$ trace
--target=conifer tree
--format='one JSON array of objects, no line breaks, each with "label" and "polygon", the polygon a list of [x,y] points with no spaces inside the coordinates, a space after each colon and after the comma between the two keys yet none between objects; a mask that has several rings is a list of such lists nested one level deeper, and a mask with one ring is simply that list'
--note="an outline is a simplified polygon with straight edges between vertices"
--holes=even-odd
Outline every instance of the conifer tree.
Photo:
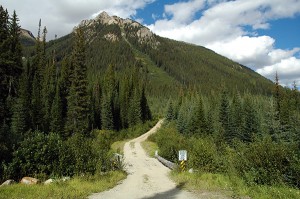
[{"label": "conifer tree", "polygon": [[199,95],[192,115],[190,124],[189,125],[190,131],[192,134],[196,134],[200,135],[204,133],[206,133],[207,127],[207,123],[206,118],[204,112],[202,99]]},{"label": "conifer tree", "polygon": [[187,129],[186,118],[185,110],[184,106],[181,106],[179,110],[178,117],[176,125],[178,131],[183,134],[184,133],[185,133]]},{"label": "conifer tree", "polygon": [[[19,40],[19,35],[20,27],[18,24],[18,20],[15,10],[12,17],[10,18],[7,10],[5,10],[0,4],[0,78],[0,135],[0,148],[1,152],[0,159],[3,160],[9,160],[12,153],[13,142],[15,141],[12,135],[11,130],[11,121],[14,110],[20,108],[20,100],[16,100],[19,81],[20,76],[22,72],[22,59],[21,46]],[[23,123],[24,125],[20,125],[21,128],[25,126],[24,121]],[[20,118],[24,119],[24,116],[20,116]]]},{"label": "conifer tree", "polygon": [[274,100],[276,99],[272,98],[271,97],[269,109],[266,115],[266,124],[267,130],[270,135],[271,136],[273,141],[278,141],[279,136],[281,133],[281,127],[280,122],[277,117],[278,117],[278,113],[277,113]]},{"label": "conifer tree", "polygon": [[123,128],[127,128],[129,124],[128,123],[128,110],[130,98],[131,94],[132,96],[132,91],[130,86],[129,77],[128,79],[128,74],[125,74],[121,81],[120,98],[120,110],[121,124]]},{"label": "conifer tree", "polygon": [[232,114],[231,124],[232,128],[231,130],[234,135],[234,137],[242,139],[243,130],[244,126],[244,110],[241,97],[238,91],[234,96],[231,109],[232,111],[231,116]]},{"label": "conifer tree", "polygon": [[60,133],[63,137],[64,135],[62,134],[63,130],[64,123],[63,112],[63,104],[62,100],[60,84],[59,83],[56,87],[56,90],[54,99],[52,103],[51,110],[50,131],[53,132]]},{"label": "conifer tree", "polygon": [[114,128],[113,112],[112,101],[111,96],[103,96],[102,98],[101,115],[101,128],[105,130],[113,130]]},{"label": "conifer tree", "polygon": [[45,67],[45,56],[44,51],[46,50],[42,48],[42,46],[46,46],[41,42],[40,30],[41,32],[41,19],[39,22],[38,34],[35,47],[36,49],[36,53],[32,63],[32,87],[31,108],[31,122],[33,126],[33,129],[38,129],[43,130],[44,118],[43,108],[42,93],[43,71]]},{"label": "conifer tree", "polygon": [[277,119],[280,120],[280,116],[281,106],[280,108],[281,100],[281,94],[279,82],[279,77],[277,72],[276,70],[275,81],[274,95],[275,101],[275,109],[277,113]]},{"label": "conifer tree", "polygon": [[174,116],[174,112],[173,103],[170,101],[167,107],[166,120],[168,121],[172,121],[175,117]]},{"label": "conifer tree", "polygon": [[82,28],[78,28],[75,33],[75,43],[72,54],[72,59],[73,69],[71,77],[71,86],[68,98],[67,120],[65,128],[68,135],[72,135],[76,133],[80,133],[83,134],[87,133],[89,125],[89,118],[90,98],[88,94],[87,69],[85,61],[85,42]]},{"label": "conifer tree", "polygon": [[128,113],[128,118],[129,126],[134,126],[134,125],[142,122],[142,111],[141,107],[140,94],[138,90],[139,89],[135,89],[134,93],[130,101],[130,103]]},{"label": "conifer tree", "polygon": [[[7,10],[5,10],[0,4],[0,78],[1,76],[0,83],[0,94],[1,92],[0,99],[0,129],[5,129],[7,129],[9,122],[8,120],[9,112],[6,101],[8,97],[9,93],[9,88],[10,74],[9,70],[11,62],[10,61],[10,43],[9,38],[10,40],[9,23],[9,16]],[[4,131],[0,133],[4,133],[6,132],[3,130]]]},{"label": "conifer tree", "polygon": [[92,103],[93,121],[92,128],[95,129],[101,129],[101,95],[102,94],[101,91],[100,83],[97,79],[92,90]]},{"label": "conifer tree", "polygon": [[[148,103],[145,92],[145,88],[143,86],[141,93],[141,97],[140,101],[141,107],[141,116],[142,122],[144,122],[148,120],[151,120],[152,118],[152,116]],[[175,120],[175,115],[174,118]]]},{"label": "conifer tree", "polygon": [[1,124],[3,120],[5,113],[5,102],[8,95],[9,79],[9,54],[10,50],[9,41],[9,20],[8,22],[9,16],[7,10],[3,10],[5,9],[0,5],[0,70],[0,75],[1,79],[0,82],[0,94],[1,92],[0,101],[0,112]]},{"label": "conifer tree", "polygon": [[30,75],[29,73],[30,69],[30,65],[29,61],[28,61],[24,68],[23,72],[21,76],[19,86],[18,93],[18,97],[14,106],[13,111],[12,122],[11,126],[12,132],[16,138],[20,139],[24,134],[26,131],[30,129],[30,122],[29,118],[30,106]]},{"label": "conifer tree", "polygon": [[10,75],[10,80],[9,95],[15,98],[17,91],[18,80],[22,72],[22,52],[21,45],[19,37],[20,33],[20,27],[18,23],[19,20],[15,11],[14,10],[11,20],[9,29],[10,37],[9,44],[10,42],[10,55],[11,63],[9,71]]},{"label": "conifer tree", "polygon": [[221,101],[219,113],[219,120],[223,129],[224,133],[224,137],[227,142],[231,142],[233,138],[233,137],[230,126],[230,107],[228,94],[226,89],[224,89],[221,96]]},{"label": "conifer tree", "polygon": [[245,100],[244,106],[245,116],[245,123],[243,132],[242,139],[244,142],[251,142],[252,140],[253,135],[261,133],[260,132],[260,128],[259,119],[255,108],[249,97],[248,96]]}]

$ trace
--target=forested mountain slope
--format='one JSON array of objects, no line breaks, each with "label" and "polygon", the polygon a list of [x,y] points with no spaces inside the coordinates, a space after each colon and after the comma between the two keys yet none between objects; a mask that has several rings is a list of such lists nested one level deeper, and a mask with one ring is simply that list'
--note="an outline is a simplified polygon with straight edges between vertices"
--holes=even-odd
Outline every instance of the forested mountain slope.
[{"label": "forested mountain slope", "polygon": [[[205,94],[213,94],[212,90],[215,92],[220,90],[223,85],[233,91],[248,92],[255,94],[271,94],[273,83],[250,69],[216,53],[206,48],[157,36],[147,28],[136,22],[129,19],[123,19],[116,16],[110,16],[104,12],[94,19],[82,21],[78,26],[84,29],[85,36],[87,43],[86,50],[89,79],[92,81],[101,76],[109,65],[113,65],[117,71],[122,71],[124,68],[138,65],[149,82],[147,92],[151,95],[158,96],[162,95],[168,97],[177,95],[180,89],[188,89],[199,90]],[[56,60],[61,61],[66,53],[70,52],[72,48],[72,33],[61,38],[47,42],[47,48],[48,52],[56,51]]]}]

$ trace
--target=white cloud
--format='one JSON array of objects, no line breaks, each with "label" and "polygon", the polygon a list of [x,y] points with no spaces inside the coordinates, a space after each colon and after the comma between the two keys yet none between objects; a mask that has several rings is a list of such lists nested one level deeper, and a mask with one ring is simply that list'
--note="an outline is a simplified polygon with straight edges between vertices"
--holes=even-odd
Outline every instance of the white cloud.
[{"label": "white cloud", "polygon": [[[202,4],[189,9],[185,13],[186,5],[196,3],[191,0],[189,1],[166,6],[165,11],[172,18],[167,18],[159,20],[148,26],[153,31],[159,35],[200,45],[207,47],[244,65],[251,67],[271,79],[274,78],[263,71],[272,69],[274,71],[276,67],[279,73],[283,75],[282,82],[286,84],[291,77],[300,82],[300,74],[294,72],[298,69],[296,64],[288,64],[287,60],[296,62],[300,62],[294,55],[299,52],[299,48],[289,49],[275,49],[276,42],[274,38],[264,35],[258,35],[256,29],[266,29],[271,28],[269,22],[276,19],[292,17],[300,13],[300,0],[239,0],[233,1],[219,0],[211,0],[201,1]],[[197,12],[202,9],[206,9],[202,13],[201,17],[195,18]],[[290,70],[286,70],[287,65]],[[257,70],[262,68],[266,70]],[[246,26],[251,28],[246,29]]]},{"label": "white cloud", "polygon": [[300,60],[294,57],[288,57],[290,58],[283,59],[279,62],[273,65],[263,67],[263,68],[257,70],[257,72],[269,78],[270,79],[274,79],[276,73],[277,71],[280,79],[280,83],[284,85],[288,86],[294,81],[298,82],[298,86],[300,82]]},{"label": "white cloud", "polygon": [[165,5],[165,12],[168,16],[169,15],[173,16],[173,20],[177,21],[178,22],[190,22],[193,18],[195,13],[203,8],[205,4],[205,0],[190,0],[192,1],[184,2],[180,2],[170,5]]},{"label": "white cloud", "polygon": [[221,41],[220,43],[219,41],[206,45],[208,48],[213,49],[217,52],[230,58],[238,62],[253,68],[259,68],[266,65],[270,64],[272,58],[268,55],[271,50],[272,52],[274,42],[275,42],[273,38],[266,36],[253,37],[245,36],[240,36],[227,42]]}]

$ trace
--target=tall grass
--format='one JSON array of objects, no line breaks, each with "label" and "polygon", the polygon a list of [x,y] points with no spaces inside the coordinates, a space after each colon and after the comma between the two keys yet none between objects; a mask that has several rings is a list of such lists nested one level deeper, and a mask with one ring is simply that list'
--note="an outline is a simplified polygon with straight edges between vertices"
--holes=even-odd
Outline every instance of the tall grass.
[{"label": "tall grass", "polygon": [[181,173],[176,171],[172,171],[170,176],[176,183],[180,184],[184,184],[186,189],[191,190],[197,192],[218,192],[222,194],[231,198],[247,198],[249,197],[253,199],[296,199],[300,198],[300,190],[285,186],[252,185],[252,186],[247,185],[241,178],[224,174],[216,174],[201,172],[192,173],[184,172]]},{"label": "tall grass", "polygon": [[147,155],[151,157],[154,157],[155,155],[155,151],[158,150],[159,150],[158,145],[154,142],[146,140],[147,141],[142,142],[141,145],[146,152]]},{"label": "tall grass", "polygon": [[106,190],[115,186],[118,182],[126,177],[126,173],[118,171],[113,171],[115,172],[110,172],[104,175],[99,175],[79,177],[73,177],[70,181],[64,182],[59,182],[47,185],[40,184],[38,185],[26,185],[18,184],[7,186],[0,187],[0,199],[19,199],[21,198],[26,199],[31,199],[33,198],[38,199],[53,198],[51,199],[60,198],[85,198],[93,193],[100,192]]}]

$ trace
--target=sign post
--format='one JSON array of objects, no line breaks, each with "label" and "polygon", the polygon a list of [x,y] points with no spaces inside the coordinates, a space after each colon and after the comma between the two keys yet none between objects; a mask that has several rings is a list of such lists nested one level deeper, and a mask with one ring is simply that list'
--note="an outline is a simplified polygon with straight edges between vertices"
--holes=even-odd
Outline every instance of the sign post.
[{"label": "sign post", "polygon": [[182,172],[186,170],[187,153],[187,151],[185,150],[179,150],[179,153],[178,158],[180,162],[180,169]]}]

